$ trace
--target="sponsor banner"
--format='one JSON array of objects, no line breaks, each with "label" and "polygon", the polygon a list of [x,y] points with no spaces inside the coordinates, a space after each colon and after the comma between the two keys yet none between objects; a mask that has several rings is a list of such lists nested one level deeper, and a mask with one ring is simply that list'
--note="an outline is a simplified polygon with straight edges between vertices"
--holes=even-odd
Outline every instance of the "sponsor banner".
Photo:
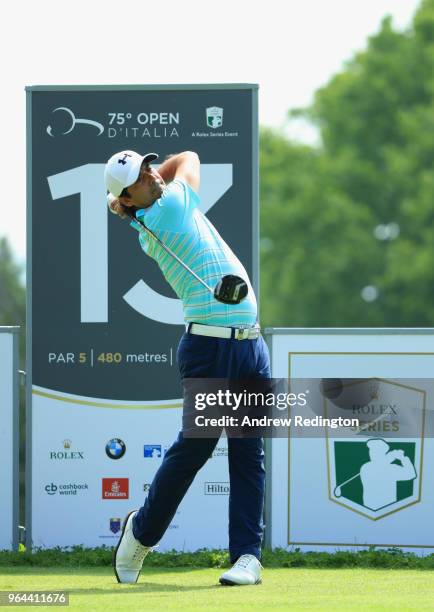
[{"label": "sponsor banner", "polygon": [[434,503],[434,472],[430,467],[434,458],[434,422],[433,415],[434,385],[432,375],[434,364],[434,336],[431,330],[366,330],[354,331],[316,330],[312,333],[293,333],[289,330],[270,330],[267,340],[271,349],[272,376],[289,375],[291,380],[311,375],[330,381],[354,379],[349,385],[340,385],[340,392],[345,401],[341,405],[334,393],[324,399],[324,411],[327,416],[338,403],[350,415],[360,419],[360,426],[338,438],[327,426],[322,437],[299,437],[289,432],[287,439],[272,439],[267,468],[272,494],[266,501],[271,517],[271,529],[268,534],[270,545],[282,547],[299,547],[303,550],[355,549],[368,546],[399,547],[422,555],[434,547],[431,525],[431,509]]},{"label": "sponsor banner", "polygon": [[[164,453],[177,437],[181,423],[181,409],[155,410],[123,410],[121,420],[115,410],[92,407],[79,407],[80,411],[86,411],[86,429],[81,426],[81,419],[77,419],[77,405],[73,403],[74,397],[70,397],[71,402],[57,402],[56,409],[43,398],[34,396],[34,409],[39,413],[44,424],[50,419],[50,427],[43,426],[38,432],[42,450],[33,486],[39,493],[33,497],[34,517],[34,533],[47,535],[32,538],[34,546],[68,546],[80,542],[87,546],[115,545],[119,536],[119,530],[115,533],[110,523],[110,519],[120,519],[121,524],[128,512],[144,503],[154,476],[164,459]],[[186,550],[196,550],[205,542],[208,547],[227,547],[227,492],[215,490],[214,494],[205,494],[205,483],[229,483],[226,440],[222,437],[216,448],[216,456],[210,459],[200,471],[191,486],[160,545],[159,550],[182,550],[185,542]],[[52,459],[50,452],[64,452],[64,439],[69,441],[68,453],[75,449],[83,454],[83,459]],[[106,452],[108,442],[113,449],[112,440],[117,440],[115,448],[123,447],[118,441],[124,442],[126,450],[122,457],[113,460]],[[161,446],[161,456],[144,456],[144,447],[156,449]],[[203,516],[212,517],[214,527],[209,534],[209,522],[198,520],[198,510]],[[69,517],[68,529],[64,530],[64,522],[58,520],[59,515]],[[136,419],[138,411],[141,416],[139,426]]]},{"label": "sponsor banner", "polygon": [[[257,292],[258,266],[257,221],[257,87],[253,85],[146,87],[28,87],[28,183],[29,255],[29,323],[28,328],[32,377],[28,379],[33,430],[28,449],[30,490],[27,521],[29,539],[36,545],[52,546],[80,544],[95,546],[106,536],[115,537],[109,521],[144,503],[143,482],[149,483],[179,432],[182,391],[176,359],[177,346],[184,329],[182,305],[161,274],[157,264],[140,249],[137,232],[126,223],[108,212],[103,177],[105,161],[116,151],[130,149],[143,153],[154,151],[160,155],[156,168],[168,155],[187,150],[197,151],[201,160],[201,211],[207,215],[244,265]],[[226,510],[217,503],[209,506],[203,493],[204,481],[226,481],[227,462],[211,461],[183,501],[190,509],[167,534],[159,547],[186,549],[227,544]],[[45,486],[66,483],[88,483],[88,490],[74,495],[47,494]],[[214,524],[213,532],[197,530],[198,519],[205,511]],[[123,492],[122,477],[129,480],[128,497],[115,496]],[[59,514],[68,526],[67,533],[55,524]],[[103,479],[114,479],[109,488],[103,490]],[[118,266],[122,258],[129,266]],[[119,491],[112,490],[118,481]]]}]

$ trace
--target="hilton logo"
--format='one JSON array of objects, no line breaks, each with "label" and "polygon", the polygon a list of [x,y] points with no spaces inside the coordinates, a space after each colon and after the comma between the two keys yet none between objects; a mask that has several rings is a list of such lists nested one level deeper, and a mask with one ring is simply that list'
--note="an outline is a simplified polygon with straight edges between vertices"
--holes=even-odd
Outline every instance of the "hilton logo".
[{"label": "hilton logo", "polygon": [[204,482],[204,495],[229,495],[230,490],[230,486],[228,482]]}]

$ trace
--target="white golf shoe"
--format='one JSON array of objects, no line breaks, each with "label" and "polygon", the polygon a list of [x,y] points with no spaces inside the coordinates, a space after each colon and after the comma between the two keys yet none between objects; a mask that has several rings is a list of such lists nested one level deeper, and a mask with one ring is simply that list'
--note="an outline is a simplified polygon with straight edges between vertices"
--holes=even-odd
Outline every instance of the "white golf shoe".
[{"label": "white golf shoe", "polygon": [[132,522],[137,510],[132,510],[127,516],[124,522],[121,536],[114,552],[113,563],[115,575],[119,583],[136,583],[138,579],[143,563],[145,556],[154,548],[144,546],[134,537],[132,529]]},{"label": "white golf shoe", "polygon": [[234,585],[253,585],[261,583],[261,564],[255,556],[250,554],[244,554],[238,559],[231,569],[224,573],[220,578],[220,584],[233,586]]}]

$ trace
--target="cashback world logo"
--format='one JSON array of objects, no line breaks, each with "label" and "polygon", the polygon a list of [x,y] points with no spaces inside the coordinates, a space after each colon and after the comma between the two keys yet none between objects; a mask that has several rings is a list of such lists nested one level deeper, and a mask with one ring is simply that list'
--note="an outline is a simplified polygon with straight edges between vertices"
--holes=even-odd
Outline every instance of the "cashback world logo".
[{"label": "cashback world logo", "polygon": [[48,483],[44,488],[46,493],[51,496],[59,494],[60,495],[75,496],[88,490],[88,484],[68,483],[62,484]]}]

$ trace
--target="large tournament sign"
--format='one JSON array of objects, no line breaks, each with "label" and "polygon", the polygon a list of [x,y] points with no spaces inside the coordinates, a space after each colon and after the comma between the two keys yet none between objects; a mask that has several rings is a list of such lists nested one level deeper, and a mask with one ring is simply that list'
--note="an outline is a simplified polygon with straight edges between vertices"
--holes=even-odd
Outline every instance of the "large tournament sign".
[{"label": "large tournament sign", "polygon": [[[258,162],[257,85],[222,85],[27,87],[28,249],[28,413],[27,532],[29,546],[112,545],[117,541],[122,518],[132,509],[141,506],[154,475],[181,426],[182,390],[176,359],[177,345],[184,330],[182,304],[160,273],[157,263],[141,251],[136,230],[107,211],[103,174],[105,161],[118,150],[132,149],[142,153],[156,151],[163,161],[166,155],[187,150],[197,151],[201,160],[201,207],[244,265],[258,294]],[[161,543],[160,549],[195,550],[199,547],[227,547],[229,477],[227,467],[227,446],[223,438],[191,487]]]},{"label": "large tournament sign", "polygon": [[[300,436],[290,429],[286,438],[267,440],[267,508],[268,544],[275,547],[333,551],[337,549],[356,550],[368,546],[402,548],[420,555],[431,554],[434,547],[434,532],[432,528],[432,509],[434,505],[434,471],[432,467],[434,456],[434,329],[316,329],[266,328],[264,332],[270,349],[272,377],[285,377],[296,384],[304,379],[342,381],[342,393],[348,392],[350,397],[364,397],[363,402],[347,402],[345,414],[359,420],[361,428],[338,435],[327,426],[320,435]],[[324,415],[332,413],[333,401],[323,396]],[[390,454],[392,461],[383,461],[386,452]],[[311,389],[319,396],[319,390],[312,385]]]}]

